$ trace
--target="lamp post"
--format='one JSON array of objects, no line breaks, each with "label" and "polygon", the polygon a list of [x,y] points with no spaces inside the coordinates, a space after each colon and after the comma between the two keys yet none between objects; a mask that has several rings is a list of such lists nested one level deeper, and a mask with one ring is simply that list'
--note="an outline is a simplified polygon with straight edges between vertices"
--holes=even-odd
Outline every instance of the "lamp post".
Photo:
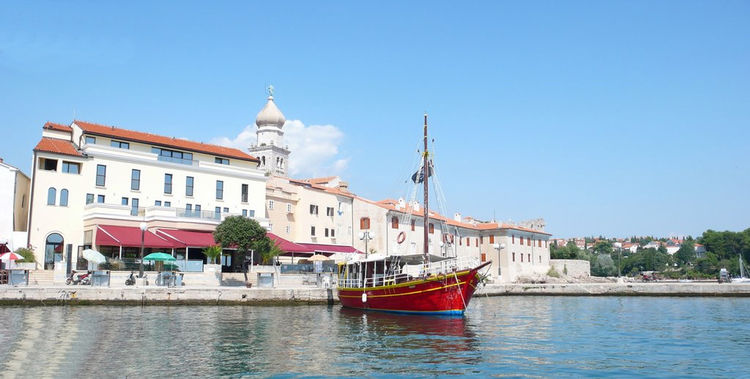
[{"label": "lamp post", "polygon": [[369,231],[365,231],[360,233],[360,240],[364,240],[365,244],[365,248],[366,258],[367,260],[369,252],[368,249],[368,241],[373,239],[374,238],[374,234]]},{"label": "lamp post", "polygon": [[145,222],[141,222],[139,226],[141,231],[141,245],[140,252],[139,273],[139,277],[143,279],[144,273],[144,267],[143,263],[144,253],[144,244],[145,232],[147,228],[147,224]]}]

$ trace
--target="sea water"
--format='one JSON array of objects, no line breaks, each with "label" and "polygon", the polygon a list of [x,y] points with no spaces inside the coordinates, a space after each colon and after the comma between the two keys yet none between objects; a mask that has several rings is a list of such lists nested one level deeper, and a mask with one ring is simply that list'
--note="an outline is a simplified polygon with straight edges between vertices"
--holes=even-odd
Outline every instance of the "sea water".
[{"label": "sea water", "polygon": [[4,328],[0,330],[0,375],[26,377],[117,377],[196,376],[206,377],[279,376],[289,377],[310,376],[382,377],[403,376],[647,377],[750,377],[750,299],[734,298],[572,297],[519,297],[474,298],[464,317],[412,316],[350,310],[332,306],[2,306],[0,313]]}]

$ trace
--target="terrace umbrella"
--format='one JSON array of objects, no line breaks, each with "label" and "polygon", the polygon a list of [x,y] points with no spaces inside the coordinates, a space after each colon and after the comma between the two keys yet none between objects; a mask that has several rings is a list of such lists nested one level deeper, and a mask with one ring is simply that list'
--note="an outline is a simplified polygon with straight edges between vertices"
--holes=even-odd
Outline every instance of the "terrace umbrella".
[{"label": "terrace umbrella", "polygon": [[92,263],[96,264],[100,264],[106,262],[106,258],[99,252],[95,250],[91,249],[86,249],[82,251],[82,254],[83,258]]},{"label": "terrace umbrella", "polygon": [[309,258],[307,258],[307,260],[312,262],[319,261],[327,261],[332,259],[328,257],[320,254],[315,254],[317,255],[314,255]]},{"label": "terrace umbrella", "polygon": [[169,254],[158,252],[155,253],[153,253],[149,254],[143,258],[143,260],[160,261],[173,261],[177,259]]},{"label": "terrace umbrella", "polygon": [[10,267],[10,263],[12,260],[16,260],[24,258],[19,255],[12,252],[7,252],[0,255],[0,260],[8,261],[8,268]]}]

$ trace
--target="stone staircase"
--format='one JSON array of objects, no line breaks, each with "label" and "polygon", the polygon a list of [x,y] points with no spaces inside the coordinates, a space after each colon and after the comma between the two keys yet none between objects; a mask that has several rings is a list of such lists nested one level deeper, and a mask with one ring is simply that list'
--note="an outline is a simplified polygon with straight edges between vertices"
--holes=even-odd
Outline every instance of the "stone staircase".
[{"label": "stone staircase", "polygon": [[29,270],[29,286],[54,286],[54,270]]}]

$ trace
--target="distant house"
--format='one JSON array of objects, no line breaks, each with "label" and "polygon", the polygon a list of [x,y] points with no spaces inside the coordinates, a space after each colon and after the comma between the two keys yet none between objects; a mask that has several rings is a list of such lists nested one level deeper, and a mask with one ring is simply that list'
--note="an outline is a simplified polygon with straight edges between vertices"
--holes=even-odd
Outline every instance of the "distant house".
[{"label": "distant house", "polygon": [[677,244],[677,245],[672,244],[672,245],[667,244],[669,245],[666,247],[667,251],[668,254],[672,255],[674,254],[680,249],[681,245]]},{"label": "distant house", "polygon": [[627,242],[623,242],[621,248],[624,250],[628,250],[632,253],[636,253],[638,248],[638,244],[634,243]]},{"label": "distant house", "polygon": [[662,244],[658,241],[652,241],[648,243],[642,248],[647,249],[651,248],[658,249],[661,245]]},{"label": "distant house", "polygon": [[701,244],[696,243],[694,246],[695,251],[696,255],[697,258],[701,258],[705,256],[706,250],[705,246]]}]

